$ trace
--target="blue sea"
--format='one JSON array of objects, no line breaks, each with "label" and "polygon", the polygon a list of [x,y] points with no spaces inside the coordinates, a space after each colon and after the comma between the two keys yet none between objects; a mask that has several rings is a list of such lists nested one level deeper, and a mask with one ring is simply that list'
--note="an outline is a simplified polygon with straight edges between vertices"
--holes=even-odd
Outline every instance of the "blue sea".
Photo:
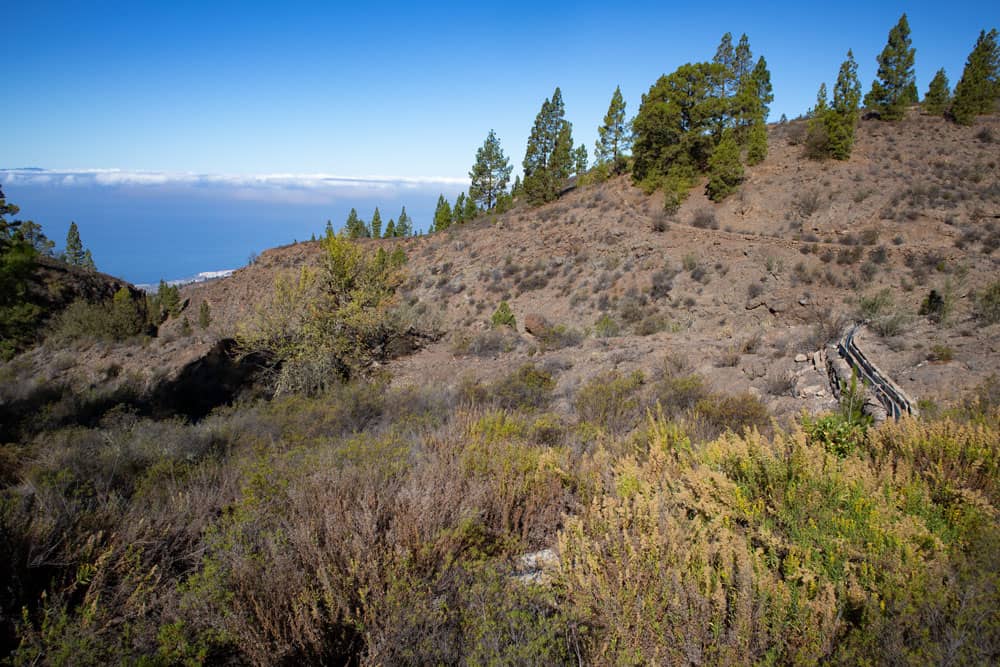
[{"label": "blue sea", "polygon": [[327,176],[213,177],[139,172],[0,169],[0,184],[8,202],[20,206],[19,218],[35,220],[60,249],[71,221],[77,222],[84,246],[90,249],[99,269],[137,284],[187,278],[203,272],[233,269],[246,265],[250,256],[272,247],[321,236],[328,219],[339,230],[352,207],[367,222],[378,205],[384,225],[392,218],[397,218],[404,204],[417,229],[427,231],[440,193],[452,200],[466,186],[458,179],[347,179]]}]

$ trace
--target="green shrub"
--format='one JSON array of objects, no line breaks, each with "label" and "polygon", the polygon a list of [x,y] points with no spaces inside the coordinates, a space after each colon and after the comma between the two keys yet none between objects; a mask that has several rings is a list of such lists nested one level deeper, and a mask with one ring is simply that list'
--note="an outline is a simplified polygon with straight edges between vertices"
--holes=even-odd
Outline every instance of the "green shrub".
[{"label": "green shrub", "polygon": [[526,408],[543,408],[549,404],[556,383],[551,374],[529,363],[521,366],[518,370],[494,384],[491,389],[490,393],[494,401],[501,407],[509,409]]},{"label": "green shrub", "polygon": [[976,314],[981,320],[988,324],[995,324],[1000,322],[1000,281],[995,281],[977,293],[975,298]]},{"label": "green shrub", "polygon": [[111,302],[91,303],[81,300],[74,301],[57,319],[53,331],[57,340],[75,340],[85,338],[93,338],[111,340],[123,340],[141,333],[145,324],[145,314],[141,304],[133,299],[128,289],[123,287],[115,293]]},{"label": "green shrub", "polygon": [[607,314],[603,314],[595,323],[594,328],[594,332],[595,336],[603,338],[619,336],[620,332],[620,327],[611,316]]},{"label": "green shrub", "polygon": [[694,418],[703,428],[702,437],[707,440],[727,431],[739,433],[748,428],[763,430],[769,426],[770,416],[766,408],[759,398],[749,393],[735,395],[713,395],[698,402],[694,409]]},{"label": "green shrub", "polygon": [[500,302],[498,307],[491,317],[491,325],[493,328],[506,327],[516,329],[516,320],[506,300]]}]

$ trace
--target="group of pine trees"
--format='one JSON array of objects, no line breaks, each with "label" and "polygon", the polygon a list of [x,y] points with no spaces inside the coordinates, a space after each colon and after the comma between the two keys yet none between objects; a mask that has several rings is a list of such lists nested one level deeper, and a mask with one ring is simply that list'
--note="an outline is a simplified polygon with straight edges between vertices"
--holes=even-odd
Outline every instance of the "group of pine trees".
[{"label": "group of pine trees", "polygon": [[[380,210],[376,206],[370,223],[360,218],[356,209],[352,208],[349,213],[342,232],[349,238],[355,239],[360,238],[400,238],[414,236],[415,232],[412,221],[404,205],[397,220],[390,218],[383,231]],[[330,235],[333,231],[332,222],[328,220],[326,224],[326,234]]]},{"label": "group of pine trees", "polygon": [[[997,30],[982,31],[966,63],[962,77],[952,97],[945,69],[939,69],[931,81],[923,102],[923,112],[933,115],[946,115],[959,124],[970,125],[978,115],[994,111],[1000,98],[1000,50],[997,43]],[[830,157],[843,160],[850,156],[853,145],[855,128],[860,115],[860,86],[853,54],[849,50],[847,59],[842,65],[834,88],[833,101],[828,103],[825,83],[820,86],[816,106],[811,110],[806,141],[807,154],[817,158]],[[905,12],[889,33],[886,46],[877,57],[877,76],[863,101],[866,111],[884,121],[898,121],[904,117],[906,109],[919,101],[915,77],[915,50],[912,45],[908,20]]]},{"label": "group of pine trees", "polygon": [[565,181],[574,174],[580,175],[586,171],[588,159],[585,146],[573,147],[572,124],[565,119],[565,109],[560,88],[556,87],[552,97],[544,100],[530,133],[523,163],[524,180],[517,184],[515,196],[523,195],[530,204],[539,204],[554,200],[558,195]]},{"label": "group of pine trees", "polygon": [[633,122],[633,179],[650,191],[662,186],[665,192],[667,209],[678,207],[696,178],[705,172],[710,176],[706,192],[714,200],[720,200],[733,191],[743,179],[743,163],[755,164],[763,160],[767,155],[766,120],[773,97],[769,71],[764,56],[754,60],[747,36],[743,35],[734,48],[731,33],[725,33],[712,61],[683,65],[671,74],[662,76],[643,97],[638,113]]},{"label": "group of pine trees", "polygon": [[[480,209],[475,199],[462,192],[457,197],[453,206],[443,195],[439,195],[430,231],[433,232],[442,231],[454,225],[461,225],[472,220],[480,213]],[[504,192],[498,198],[498,204],[493,207],[501,213],[512,199],[512,194]]]},{"label": "group of pine trees", "polygon": [[44,233],[40,225],[30,220],[21,220],[16,218],[20,210],[18,206],[7,202],[4,193],[0,188],[0,360],[6,360],[30,341],[35,334],[35,329],[42,314],[41,309],[29,299],[29,281],[37,257],[41,255],[58,258],[70,264],[96,271],[90,251],[83,248],[76,222],[71,223],[64,252],[58,255],[54,253],[55,244]]},{"label": "group of pine trees", "polygon": [[[531,129],[522,165],[523,171],[508,189],[513,169],[494,131],[490,130],[469,173],[471,187],[452,204],[440,194],[430,229],[433,233],[470,220],[481,212],[504,212],[519,197],[536,206],[556,199],[572,175],[598,180],[631,170],[634,181],[648,191],[663,188],[667,210],[678,207],[698,177],[707,175],[706,195],[718,202],[736,190],[744,178],[744,166],[763,162],[768,151],[766,124],[773,96],[770,73],[764,56],[755,59],[745,33],[734,46],[732,33],[724,34],[711,62],[689,63],[658,79],[643,97],[636,117],[629,122],[621,89],[617,86],[597,135],[593,167],[589,170],[586,146],[573,144],[572,124],[565,119],[565,108],[560,87],[545,99]],[[825,83],[820,86],[815,107],[807,112],[806,154],[814,158],[848,159],[863,105],[867,112],[887,122],[903,118],[906,109],[919,101],[914,71],[915,55],[905,13],[890,31],[886,46],[879,55],[877,77],[863,101],[857,63],[850,49],[841,65],[830,97]],[[996,29],[981,32],[952,97],[943,68],[934,75],[922,104],[926,114],[947,115],[960,124],[971,124],[977,115],[993,111],[1000,96],[1000,55]],[[406,211],[380,235],[381,221],[377,208],[369,226],[352,210],[346,226],[347,236],[381,238],[413,234]]]},{"label": "group of pine trees", "polygon": [[[857,64],[851,50],[848,50],[846,59],[841,65],[835,85],[832,103],[828,102],[826,84],[822,83],[819,89],[816,106],[810,111],[806,143],[807,155],[814,158],[832,157],[843,161],[849,157],[853,148],[855,131],[860,114],[861,85],[857,75]],[[890,98],[885,88],[879,93],[887,109],[894,109],[897,102]]]}]

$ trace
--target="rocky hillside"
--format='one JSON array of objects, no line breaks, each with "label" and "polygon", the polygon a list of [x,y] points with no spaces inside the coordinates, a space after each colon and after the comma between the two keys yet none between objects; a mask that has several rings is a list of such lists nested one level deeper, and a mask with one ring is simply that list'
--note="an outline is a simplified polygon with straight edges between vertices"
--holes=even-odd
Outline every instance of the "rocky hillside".
[{"label": "rocky hillside", "polygon": [[[748,171],[741,190],[720,204],[711,203],[697,186],[675,215],[664,213],[660,194],[646,195],[625,176],[572,190],[551,204],[537,208],[521,207],[440,233],[402,241],[409,261],[399,305],[438,341],[393,361],[388,369],[397,385],[430,383],[444,385],[499,376],[531,358],[555,369],[564,406],[580,382],[603,370],[656,370],[667,356],[685,359],[719,391],[755,393],[778,415],[823,410],[833,405],[825,376],[803,360],[852,320],[871,319],[874,326],[863,342],[876,361],[916,400],[944,405],[1000,370],[998,325],[987,326],[975,316],[975,293],[997,276],[1000,240],[1000,118],[992,116],[967,129],[914,111],[897,124],[863,120],[850,161],[811,161],[803,157],[804,121],[770,127],[768,159]],[[272,288],[276,277],[319,261],[320,247],[312,242],[266,250],[255,263],[224,279],[185,287],[185,313],[161,325],[159,335],[141,345],[82,342],[74,349],[36,349],[9,365],[4,374],[19,379],[18,397],[51,382],[91,390],[127,384],[148,393],[198,367],[245,323]],[[489,318],[502,300],[507,300],[517,320],[517,337],[489,331]],[[932,289],[943,298],[944,317],[927,317],[919,312]],[[210,303],[212,322],[206,330],[195,325],[202,301]]]},{"label": "rocky hillside", "polygon": [[[578,381],[605,369],[655,368],[666,354],[685,357],[720,390],[760,393],[777,412],[824,409],[831,399],[806,390],[824,383],[795,358],[817,349],[847,319],[871,318],[880,334],[865,340],[877,360],[916,399],[946,403],[1000,369],[997,329],[974,318],[974,294],[997,275],[1000,239],[1000,118],[993,116],[968,129],[914,111],[895,125],[867,119],[859,126],[857,146],[849,162],[813,162],[802,157],[803,121],[770,127],[770,157],[749,171],[740,192],[716,206],[696,187],[676,215],[664,214],[660,195],[647,196],[625,177],[577,189],[541,208],[522,207],[438,234],[406,240],[409,279],[400,300],[442,338],[437,343],[391,364],[395,383],[455,383],[468,376],[490,377],[533,357],[562,368],[560,387],[566,397]],[[302,243],[265,252],[256,263],[223,280],[186,289],[193,308],[208,299],[216,320],[215,335],[231,335],[280,273],[317,260],[318,244]],[[504,342],[488,332],[488,320],[501,300],[509,301],[521,336]],[[931,290],[945,296],[947,314],[940,323],[918,313]]]}]

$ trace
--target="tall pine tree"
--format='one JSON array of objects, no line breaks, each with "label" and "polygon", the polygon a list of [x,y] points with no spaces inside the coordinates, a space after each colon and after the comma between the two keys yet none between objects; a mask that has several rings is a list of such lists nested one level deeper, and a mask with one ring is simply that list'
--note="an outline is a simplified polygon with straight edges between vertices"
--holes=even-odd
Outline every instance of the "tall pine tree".
[{"label": "tall pine tree", "polygon": [[948,108],[950,101],[949,83],[944,68],[938,70],[930,83],[922,104],[924,111],[930,115],[941,116]]},{"label": "tall pine tree", "polygon": [[978,115],[985,114],[993,111],[1000,96],[1000,52],[997,41],[998,34],[995,28],[988,33],[982,30],[968,58],[961,78],[955,88],[951,111],[952,116],[957,123],[970,126]]},{"label": "tall pine tree", "polygon": [[84,266],[86,257],[77,225],[74,220],[70,225],[67,235],[65,250],[65,259],[68,264],[75,266]]},{"label": "tall pine tree", "polygon": [[568,177],[572,169],[572,145],[571,128],[564,118],[565,112],[560,89],[557,86],[551,98],[544,101],[530,134],[523,164],[524,173],[523,188],[527,198],[533,205],[555,200],[564,178]]},{"label": "tall pine tree", "polygon": [[396,222],[395,229],[395,236],[400,237],[408,237],[413,236],[413,232],[412,221],[406,212],[405,206],[403,206],[399,218]]},{"label": "tall pine tree", "polygon": [[482,147],[477,150],[475,162],[469,174],[471,181],[469,195],[472,199],[480,204],[483,210],[490,211],[495,207],[499,196],[506,192],[512,168],[501,147],[495,132],[491,129]]},{"label": "tall pine tree", "polygon": [[574,172],[578,177],[582,175],[588,170],[588,160],[589,160],[585,144],[580,144],[573,150]]},{"label": "tall pine tree", "polygon": [[902,118],[907,105],[916,102],[916,92],[914,68],[915,49],[911,45],[910,30],[905,12],[894,27],[890,30],[887,44],[877,59],[879,65],[876,78],[871,89],[864,99],[865,106],[879,115],[882,120],[898,120]]},{"label": "tall pine tree", "polygon": [[740,159],[740,149],[734,137],[733,130],[727,130],[722,139],[713,152],[708,164],[709,180],[706,187],[706,194],[712,200],[717,202],[722,200],[734,191],[743,180],[744,172]]},{"label": "tall pine tree", "polygon": [[839,160],[848,160],[853,148],[855,131],[858,122],[861,97],[861,87],[857,75],[857,64],[850,49],[845,60],[842,64],[834,88],[832,106],[826,114],[826,125],[828,140],[828,151],[830,156]]},{"label": "tall pine tree", "polygon": [[467,221],[465,220],[466,200],[466,196],[464,192],[460,192],[456,199],[455,203],[452,209],[452,219],[454,224],[462,224]]},{"label": "tall pine tree", "polygon": [[448,228],[452,223],[452,210],[450,204],[444,196],[440,193],[434,215],[432,231],[442,231]]},{"label": "tall pine tree", "polygon": [[377,206],[374,211],[370,225],[370,234],[372,238],[381,238],[382,226],[382,222],[380,212]]},{"label": "tall pine tree", "polygon": [[620,90],[620,86],[616,86],[602,124],[598,129],[598,138],[595,149],[595,162],[599,165],[608,165],[612,172],[619,173],[624,170],[625,160],[625,153],[630,149],[631,141],[628,123],[626,119],[626,105]]},{"label": "tall pine tree", "polygon": [[363,220],[361,220],[355,208],[351,208],[343,230],[349,238],[353,239],[362,238],[368,236],[368,230]]}]

